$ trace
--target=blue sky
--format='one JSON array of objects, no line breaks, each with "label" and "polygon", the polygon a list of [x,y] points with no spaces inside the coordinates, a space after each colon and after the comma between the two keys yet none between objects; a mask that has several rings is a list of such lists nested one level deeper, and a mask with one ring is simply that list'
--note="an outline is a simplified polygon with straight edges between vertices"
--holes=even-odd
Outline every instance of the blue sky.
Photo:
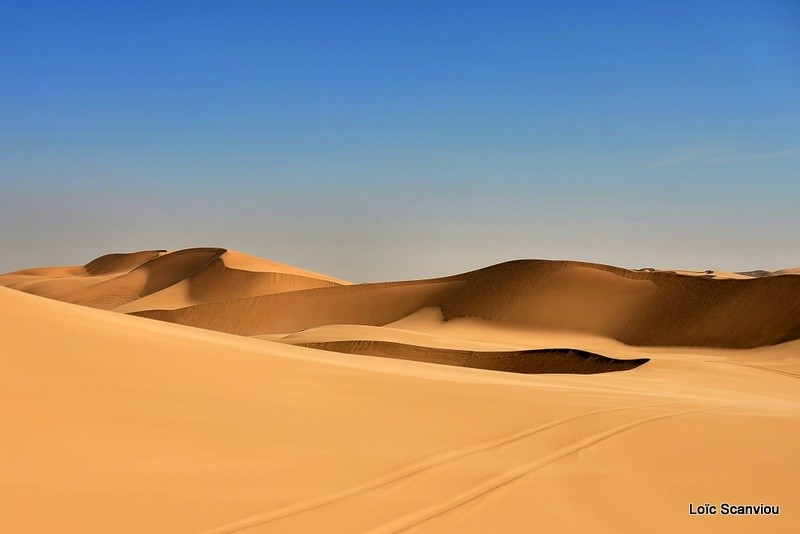
[{"label": "blue sky", "polygon": [[206,245],[226,246],[356,281],[448,275],[513,258],[570,258],[636,267],[748,269],[800,266],[800,4],[792,0],[756,2],[444,2],[80,2],[0,2],[0,271],[53,263],[82,263],[104,252]]}]

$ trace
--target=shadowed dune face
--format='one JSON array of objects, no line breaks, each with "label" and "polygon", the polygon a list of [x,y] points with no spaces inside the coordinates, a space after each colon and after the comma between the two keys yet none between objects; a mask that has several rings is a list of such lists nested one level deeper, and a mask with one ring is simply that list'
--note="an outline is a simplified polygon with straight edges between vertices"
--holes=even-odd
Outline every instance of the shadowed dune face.
[{"label": "shadowed dune face", "polygon": [[552,330],[599,336],[638,346],[698,346],[728,348],[752,348],[800,339],[800,278],[789,269],[771,274],[729,276],[677,271],[633,270],[572,261],[517,260],[454,276],[429,280],[352,285],[340,280],[220,248],[204,248],[172,252],[154,251],[103,256],[82,267],[30,269],[0,276],[0,284],[50,298],[234,334],[253,336],[290,333],[331,324],[383,326],[400,320],[425,308],[439,308],[445,321],[462,318],[479,318],[504,326],[534,330]]},{"label": "shadowed dune face", "polygon": [[337,352],[367,355],[489,370],[528,374],[562,373],[567,374],[592,374],[633,369],[649,361],[647,358],[625,360],[611,358],[582,350],[558,348],[537,350],[513,351],[470,351],[427,347],[382,341],[366,340],[351,340],[313,343],[297,343],[301,346]]},{"label": "shadowed dune face", "polygon": [[84,266],[87,275],[99,275],[115,273],[126,273],[168,252],[165,250],[155,250],[153,251],[145,251],[130,253],[118,253],[105,255],[91,261]]},{"label": "shadowed dune face", "polygon": [[477,317],[512,326],[534,326],[538,328],[569,330],[612,337],[629,323],[644,308],[653,302],[658,287],[652,280],[627,277],[601,268],[576,265],[565,262],[522,261],[499,265],[464,275],[470,281],[441,304],[444,318]]},{"label": "shadowed dune face", "polygon": [[787,342],[800,338],[800,276],[779,276],[746,280],[709,280],[689,277],[663,276],[653,303],[644,309],[616,336],[618,340],[631,345],[672,346],[702,346],[728,348],[750,348]]},{"label": "shadowed dune face", "polygon": [[632,345],[655,346],[702,346],[726,348],[750,348],[781,343],[800,338],[800,277],[790,275],[743,279],[711,279],[668,272],[642,272],[586,263],[536,260],[508,262],[463,275],[470,282],[440,305],[445,319],[477,317],[504,324],[536,328],[552,328],[602,335]]}]

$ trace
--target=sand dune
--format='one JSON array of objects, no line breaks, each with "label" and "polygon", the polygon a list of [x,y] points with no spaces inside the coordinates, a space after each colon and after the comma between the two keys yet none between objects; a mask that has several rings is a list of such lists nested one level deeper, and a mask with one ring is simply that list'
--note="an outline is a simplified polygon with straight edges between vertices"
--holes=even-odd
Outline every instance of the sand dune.
[{"label": "sand dune", "polygon": [[336,279],[219,248],[205,248],[172,252],[154,251],[103,256],[85,266],[32,269],[0,276],[1,285],[51,298],[229,333],[254,336],[291,333],[331,324],[383,326],[430,307],[440,308],[445,321],[473,317],[510,327],[547,331],[557,330],[604,337],[637,346],[699,346],[729,348],[748,348],[781,343],[800,338],[800,301],[784,297],[800,291],[800,279],[788,269],[765,276],[701,276],[695,272],[632,270],[580,262],[525,260],[504,263],[460,275],[431,280],[351,285]]},{"label": "sand dune", "polygon": [[[611,358],[626,359],[641,351],[653,360],[625,373],[528,375],[336,353],[193,328],[65,303],[0,287],[0,324],[3,328],[0,391],[5,407],[0,416],[0,530],[7,532],[323,532],[469,531],[526,532],[625,531],[796,532],[800,525],[795,510],[800,462],[792,447],[800,438],[800,353],[797,342],[748,350],[636,348],[596,335]],[[492,335],[514,344],[543,334],[474,317],[443,321],[439,308],[424,308],[387,328],[385,336],[440,342],[460,337],[469,346],[471,333],[490,346]],[[781,516],[691,517],[689,503],[778,504]],[[463,285],[412,284],[425,294],[452,293]],[[350,324],[293,335],[295,339],[346,330]],[[381,331],[378,327],[357,327],[359,334]],[[302,290],[299,295],[332,290]],[[436,328],[427,333],[406,328]]]},{"label": "sand dune", "polygon": [[85,266],[32,269],[0,276],[1,285],[60,300],[241,335],[285,334],[331,324],[386,325],[429,307],[439,307],[446,321],[473,316],[506,326],[548,331],[557,330],[600,336],[639,346],[692,346],[748,348],[781,343],[800,338],[800,301],[784,297],[800,291],[800,278],[787,269],[764,276],[726,276],[688,271],[631,270],[581,262],[530,260],[509,262],[447,278],[415,281],[351,285],[344,281],[220,248],[205,248],[172,252],[154,251],[103,256]]},{"label": "sand dune", "polygon": [[171,310],[139,310],[138,315],[189,325],[244,335],[261,335],[293,332],[329,324],[387,325],[426,307],[438,307],[446,320],[471,317],[484,319],[505,326],[544,330],[562,330],[575,333],[601,336],[638,346],[699,346],[729,348],[748,348],[782,343],[800,338],[800,300],[785,297],[800,292],[800,277],[788,275],[741,279],[711,279],[669,272],[634,271],[586,263],[529,260],[506,263],[457,276],[433,280],[334,287],[219,301]]},{"label": "sand dune", "polygon": [[[800,279],[791,269],[762,275],[634,270],[578,262],[531,260],[511,262],[441,279],[354,285],[334,278],[221,248],[105,255],[83,266],[28,269],[0,276],[0,393],[7,408],[0,414],[0,531],[17,532],[531,532],[619,531],[797,532],[800,460],[793,449],[800,436]],[[780,516],[691,517],[689,504],[779,505]]]},{"label": "sand dune", "polygon": [[214,302],[256,295],[266,295],[319,287],[334,287],[348,283],[343,281],[297,269],[293,269],[275,262],[255,262],[241,254],[228,250],[201,268],[162,290],[144,296],[131,303],[121,306],[115,310],[127,313],[152,309],[172,309],[207,302]]},{"label": "sand dune", "polygon": [[573,262],[519,261],[494,266],[471,273],[470,283],[441,306],[445,319],[461,317],[477,317],[512,326],[566,330],[609,337],[632,345],[695,346],[743,348],[779,343],[800,338],[800,301],[785,298],[800,291],[800,278],[782,276],[747,280],[711,280],[665,272],[640,272],[605,266]]},{"label": "sand dune", "polygon": [[323,275],[220,248],[195,248],[171,252],[160,250],[102,256],[81,267],[67,267],[28,269],[0,276],[0,285],[59,300],[104,309],[117,309],[126,312],[154,309],[167,309],[184,307],[205,302],[318,287],[339,286],[347,282]]}]

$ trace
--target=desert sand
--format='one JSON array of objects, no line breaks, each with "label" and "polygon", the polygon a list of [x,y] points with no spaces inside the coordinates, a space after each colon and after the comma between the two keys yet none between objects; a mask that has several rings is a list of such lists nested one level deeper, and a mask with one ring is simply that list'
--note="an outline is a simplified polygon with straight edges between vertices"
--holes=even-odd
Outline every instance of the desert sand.
[{"label": "desert sand", "polygon": [[[800,530],[800,342],[800,269],[743,273],[636,270],[578,262],[531,260],[510,262],[440,279],[358,284],[220,248],[109,254],[81,266],[33,268],[0,276],[1,369],[0,532],[796,532]],[[779,505],[780,515],[690,515],[689,510],[706,504]]]}]

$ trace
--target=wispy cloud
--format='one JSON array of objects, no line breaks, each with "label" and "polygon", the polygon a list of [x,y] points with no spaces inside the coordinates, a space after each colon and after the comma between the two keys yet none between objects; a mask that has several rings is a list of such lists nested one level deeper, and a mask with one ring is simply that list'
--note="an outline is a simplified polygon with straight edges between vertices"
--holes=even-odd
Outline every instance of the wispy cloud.
[{"label": "wispy cloud", "polygon": [[654,166],[670,166],[694,163],[732,163],[783,158],[800,155],[800,148],[795,148],[786,150],[746,154],[747,153],[740,153],[731,149],[710,149],[689,151],[655,162]]}]

